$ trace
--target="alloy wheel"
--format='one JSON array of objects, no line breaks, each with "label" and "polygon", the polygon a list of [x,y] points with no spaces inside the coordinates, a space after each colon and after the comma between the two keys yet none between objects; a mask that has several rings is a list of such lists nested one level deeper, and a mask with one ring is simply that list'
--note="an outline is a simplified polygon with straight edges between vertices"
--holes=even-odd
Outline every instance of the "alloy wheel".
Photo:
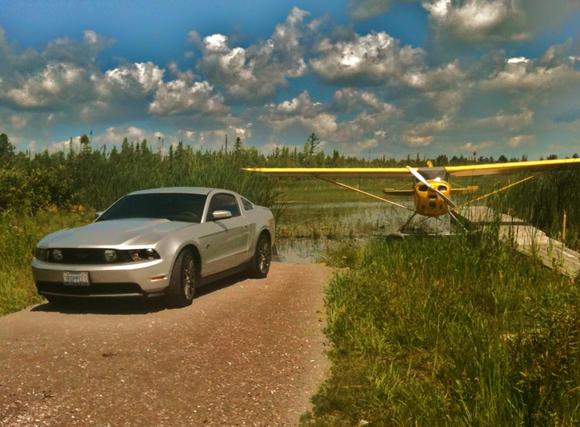
[{"label": "alloy wheel", "polygon": [[261,273],[266,273],[269,268],[271,260],[271,249],[269,241],[267,238],[263,238],[260,245],[258,253],[258,267]]},{"label": "alloy wheel", "polygon": [[193,258],[189,257],[188,258],[184,266],[183,273],[183,289],[185,297],[189,300],[193,298],[194,293],[195,289],[195,263]]}]

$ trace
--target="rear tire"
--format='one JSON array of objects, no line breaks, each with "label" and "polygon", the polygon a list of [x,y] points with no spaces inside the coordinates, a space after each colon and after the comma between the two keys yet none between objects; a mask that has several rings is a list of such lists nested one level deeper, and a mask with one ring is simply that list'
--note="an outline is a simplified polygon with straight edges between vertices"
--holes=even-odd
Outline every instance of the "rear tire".
[{"label": "rear tire", "polygon": [[173,307],[184,307],[190,305],[195,295],[195,291],[199,281],[199,267],[194,255],[190,249],[184,249],[178,256],[171,273],[170,282],[166,292],[166,301],[168,306]]},{"label": "rear tire", "polygon": [[268,274],[271,262],[272,254],[271,240],[267,233],[263,232],[259,237],[256,246],[255,252],[251,262],[249,270],[251,277],[256,278],[265,278]]}]

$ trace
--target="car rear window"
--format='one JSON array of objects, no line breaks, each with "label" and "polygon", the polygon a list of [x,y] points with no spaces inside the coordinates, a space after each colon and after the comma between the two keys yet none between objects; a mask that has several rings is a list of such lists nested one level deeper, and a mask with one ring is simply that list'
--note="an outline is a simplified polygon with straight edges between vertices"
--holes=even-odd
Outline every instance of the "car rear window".
[{"label": "car rear window", "polygon": [[200,223],[207,195],[172,193],[149,193],[142,194],[128,195],[122,198],[113,205],[99,217],[97,221],[103,221],[120,219],[139,218],[146,218],[167,219],[171,221],[176,221]]},{"label": "car rear window", "polygon": [[254,209],[254,205],[248,200],[244,198],[241,198],[243,206],[246,211]]}]

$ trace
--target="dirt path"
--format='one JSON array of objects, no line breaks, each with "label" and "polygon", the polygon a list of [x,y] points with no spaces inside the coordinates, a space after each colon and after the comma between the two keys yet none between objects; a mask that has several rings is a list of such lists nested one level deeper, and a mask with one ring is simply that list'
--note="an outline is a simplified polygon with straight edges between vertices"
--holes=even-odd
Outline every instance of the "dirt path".
[{"label": "dirt path", "polygon": [[207,287],[189,308],[168,310],[158,303],[141,304],[136,302],[95,303],[76,305],[66,312],[52,311],[52,307],[46,304],[0,318],[0,425],[6,425],[283,425],[295,425],[303,412],[309,408],[309,399],[323,379],[327,365],[323,352],[322,317],[322,289],[331,271],[322,265],[295,265],[274,263],[268,279],[232,281]]}]

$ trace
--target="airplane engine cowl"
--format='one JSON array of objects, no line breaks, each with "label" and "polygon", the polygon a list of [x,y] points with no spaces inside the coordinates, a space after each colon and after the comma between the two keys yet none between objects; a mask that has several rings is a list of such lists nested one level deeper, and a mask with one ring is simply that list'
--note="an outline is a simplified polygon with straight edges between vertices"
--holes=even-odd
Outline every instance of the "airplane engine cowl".
[{"label": "airplane engine cowl", "polygon": [[[418,213],[425,216],[437,217],[448,213],[449,209],[447,204],[437,193],[421,182],[417,182],[414,187],[415,195],[415,208]],[[448,182],[441,180],[427,180],[431,186],[435,187],[443,194],[449,198],[451,197],[451,187]]]}]

